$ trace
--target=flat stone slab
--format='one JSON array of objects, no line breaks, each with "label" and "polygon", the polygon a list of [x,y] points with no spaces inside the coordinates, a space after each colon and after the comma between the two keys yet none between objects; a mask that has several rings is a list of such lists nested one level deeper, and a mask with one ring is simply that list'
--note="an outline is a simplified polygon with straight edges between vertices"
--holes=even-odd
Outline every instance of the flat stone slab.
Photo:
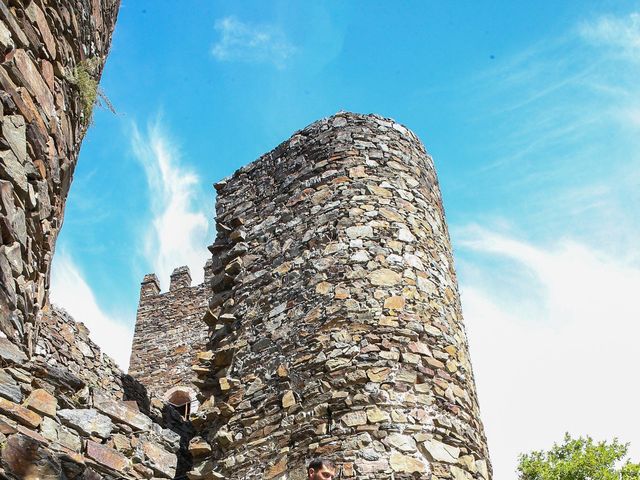
[{"label": "flat stone slab", "polygon": [[32,392],[24,403],[24,406],[41,414],[50,416],[52,417],[56,415],[57,405],[57,399],[44,389],[37,389]]},{"label": "flat stone slab", "polygon": [[156,471],[171,478],[175,477],[177,465],[177,457],[175,454],[168,452],[156,444],[151,442],[145,442],[143,445],[143,450],[147,458],[150,462],[150,466]]},{"label": "flat stone slab", "polygon": [[42,421],[42,417],[36,413],[22,406],[0,397],[0,412],[12,418],[21,424],[34,429],[38,427]]},{"label": "flat stone slab", "polygon": [[125,456],[113,449],[89,440],[87,442],[86,456],[91,459],[102,465],[118,472],[122,472],[129,467],[129,460]]},{"label": "flat stone slab", "polygon": [[103,392],[98,390],[94,390],[93,395],[93,404],[96,409],[108,416],[117,422],[124,423],[138,430],[146,431],[150,429],[152,424],[152,420],[144,414],[122,402],[116,401],[109,397]]},{"label": "flat stone slab", "polygon": [[23,395],[20,388],[13,378],[13,377],[3,370],[0,370],[0,397],[3,397],[15,403],[20,403],[23,399]]},{"label": "flat stone slab", "polygon": [[0,338],[0,358],[6,361],[20,365],[28,360],[27,355],[23,352],[6,338]]},{"label": "flat stone slab", "polygon": [[58,416],[64,424],[69,426],[88,436],[94,434],[103,438],[107,438],[113,429],[113,424],[110,418],[100,413],[95,409],[63,409],[58,411]]}]

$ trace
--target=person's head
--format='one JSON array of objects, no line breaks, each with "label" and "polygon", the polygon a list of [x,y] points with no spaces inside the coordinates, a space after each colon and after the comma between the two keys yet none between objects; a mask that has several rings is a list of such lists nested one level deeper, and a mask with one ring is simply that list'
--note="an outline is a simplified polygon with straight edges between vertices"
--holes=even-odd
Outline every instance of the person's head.
[{"label": "person's head", "polygon": [[336,474],[336,468],[333,462],[329,460],[321,458],[314,458],[309,464],[307,468],[308,476],[308,480],[333,480]]}]

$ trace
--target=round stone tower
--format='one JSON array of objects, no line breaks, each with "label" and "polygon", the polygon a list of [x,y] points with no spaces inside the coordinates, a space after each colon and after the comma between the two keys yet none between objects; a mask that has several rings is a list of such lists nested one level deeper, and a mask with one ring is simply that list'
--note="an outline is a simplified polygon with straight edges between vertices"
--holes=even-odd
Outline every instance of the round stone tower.
[{"label": "round stone tower", "polygon": [[433,162],[416,136],[400,124],[378,116],[340,113],[306,127],[269,153],[216,185],[218,238],[212,246],[214,273],[211,285],[214,293],[204,320],[210,325],[209,350],[198,354],[199,363],[195,366],[203,404],[194,420],[202,435],[192,442],[195,465],[190,478],[305,478],[304,465],[314,456],[333,458],[344,477],[363,479],[491,479],[491,470],[468,351],[449,237]]}]

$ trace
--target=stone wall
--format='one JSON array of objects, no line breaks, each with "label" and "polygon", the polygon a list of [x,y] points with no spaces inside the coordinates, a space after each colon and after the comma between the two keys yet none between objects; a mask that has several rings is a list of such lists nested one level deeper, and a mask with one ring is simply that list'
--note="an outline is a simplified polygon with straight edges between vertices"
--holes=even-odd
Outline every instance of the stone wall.
[{"label": "stone wall", "polygon": [[45,306],[43,313],[34,354],[31,359],[33,363],[41,366],[42,376],[46,376],[45,370],[60,371],[61,367],[70,375],[76,376],[86,385],[104,390],[110,397],[116,400],[129,400],[138,399],[142,408],[148,411],[148,395],[143,386],[132,381],[126,382],[125,376],[115,362],[100,350],[89,337],[89,331],[84,324],[76,322],[64,309],[54,306]]},{"label": "stone wall", "polygon": [[105,61],[118,11],[119,0],[2,0],[0,7],[0,332],[30,355],[35,341],[35,325],[48,294],[49,270],[56,237],[62,224],[65,203],[82,139],[90,120],[91,96],[95,91],[92,85],[99,79]]},{"label": "stone wall", "polygon": [[192,432],[173,408],[148,397],[143,386],[124,373],[89,339],[87,330],[62,311],[47,306],[49,268],[81,142],[90,120],[91,111],[118,11],[119,0],[1,0],[0,5],[0,477],[13,480],[58,479],[78,480],[164,478],[177,478],[191,466],[185,449]]},{"label": "stone wall", "polygon": [[172,390],[179,389],[187,390],[195,395],[195,389],[192,382],[193,374],[192,368],[197,352],[203,350],[207,336],[207,328],[201,321],[206,309],[211,292],[209,271],[211,262],[205,268],[205,281],[199,285],[191,286],[191,277],[188,267],[177,267],[171,275],[169,292],[161,293],[157,277],[153,274],[146,275],[142,283],[129,370],[130,374],[147,387],[152,394],[168,400]]},{"label": "stone wall", "polygon": [[193,418],[200,435],[191,442],[195,463],[190,479],[231,478],[304,478],[304,463],[317,454],[334,458],[341,467],[342,476],[363,479],[491,479],[491,470],[467,346],[449,237],[433,162],[416,136],[394,121],[380,117],[340,113],[301,130],[271,152],[217,184],[217,240],[212,246],[213,292],[204,320],[210,325],[208,349],[197,355],[196,371],[203,404]]},{"label": "stone wall", "polygon": [[173,408],[156,399],[150,399],[144,387],[119,369],[90,339],[84,325],[76,323],[63,310],[45,307],[34,355],[31,359],[7,339],[0,339],[0,478],[17,479],[115,479],[178,478],[177,474],[189,468],[190,462],[186,447],[193,434],[191,428]]},{"label": "stone wall", "polygon": [[[303,478],[304,463],[313,455],[334,457],[344,476],[366,479],[414,478],[490,480],[491,471],[468,354],[450,246],[433,163],[416,137],[402,126],[381,117],[340,114],[309,126],[268,154],[217,185],[217,236],[203,286],[191,287],[186,270],[178,269],[167,294],[161,294],[152,276],[142,284],[137,353],[131,368],[159,392],[195,373],[202,406],[192,417],[198,437],[170,406],[148,397],[143,386],[120,371],[88,338],[86,329],[58,310],[47,307],[49,269],[81,141],[89,123],[93,101],[117,16],[119,0],[4,0],[0,2],[0,479],[101,479],[181,478],[191,467],[186,448],[197,458],[189,479]],[[170,317],[154,321],[151,311],[186,302],[180,317],[201,316],[208,325],[207,347],[193,356],[206,327],[188,323],[167,333]],[[150,334],[170,333],[154,351]]]}]

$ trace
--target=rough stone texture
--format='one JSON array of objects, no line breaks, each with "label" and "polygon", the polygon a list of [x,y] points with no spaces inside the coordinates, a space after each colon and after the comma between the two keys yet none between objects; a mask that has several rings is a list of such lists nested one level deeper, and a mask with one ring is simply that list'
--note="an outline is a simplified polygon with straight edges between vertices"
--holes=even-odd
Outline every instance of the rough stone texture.
[{"label": "rough stone texture", "polygon": [[129,374],[145,385],[151,394],[169,400],[166,395],[177,388],[183,388],[192,393],[195,400],[195,389],[191,381],[193,375],[192,368],[195,362],[197,352],[204,349],[207,336],[207,331],[201,321],[207,308],[208,299],[211,295],[210,276],[211,262],[205,268],[205,280],[201,285],[191,286],[191,277],[188,267],[177,267],[171,275],[169,292],[161,293],[157,277],[153,274],[146,275],[142,282],[129,370]]},{"label": "rough stone texture", "polygon": [[134,380],[130,377],[125,376],[115,362],[109,357],[103,354],[100,349],[89,337],[89,330],[81,323],[77,323],[61,308],[54,306],[44,307],[40,324],[39,333],[32,360],[41,367],[38,374],[42,377],[51,379],[61,376],[57,372],[66,371],[67,378],[60,378],[59,382],[69,382],[74,386],[87,385],[99,388],[108,392],[111,397],[118,400],[136,400],[141,404],[141,408],[149,408],[143,403],[148,402],[147,393],[141,385],[136,385]]},{"label": "rough stone texture", "polygon": [[[0,444],[0,478],[18,479],[29,478],[65,478],[70,479],[103,478],[107,479],[174,478],[177,470],[181,475],[192,466],[188,446],[193,433],[192,427],[182,419],[176,410],[157,399],[149,398],[144,387],[119,369],[90,339],[84,325],[75,323],[63,310],[45,307],[34,356],[30,359],[8,355],[0,360],[0,433],[9,440]],[[92,478],[90,472],[102,476]]]},{"label": "rough stone texture", "polygon": [[[145,388],[123,372],[89,339],[87,329],[63,312],[47,305],[49,267],[81,141],[89,123],[88,110],[77,83],[77,68],[84,68],[98,81],[104,63],[116,19],[119,0],[4,0],[0,2],[0,478],[13,480],[34,479],[60,479],[75,480],[168,478],[172,467],[180,473],[190,468],[187,447],[193,432],[173,408],[148,397]],[[153,471],[160,464],[165,472]],[[153,455],[146,455],[143,444]]]},{"label": "rough stone texture", "polygon": [[192,418],[201,438],[210,442],[211,454],[199,437],[191,446],[196,459],[190,478],[300,478],[306,460],[319,454],[335,458],[344,475],[362,479],[447,478],[490,479],[491,471],[468,352],[450,244],[433,162],[418,139],[404,127],[382,117],[341,113],[307,127],[269,153],[217,184],[217,238],[212,247],[212,295],[204,318],[210,326],[208,349],[198,354],[195,368],[202,406]]},{"label": "rough stone texture", "polygon": [[11,0],[0,2],[0,332],[23,350],[32,353],[40,312],[47,300],[50,264],[56,237],[62,223],[65,203],[76,162],[80,144],[90,120],[84,113],[85,108],[77,81],[77,68],[84,67],[98,81],[107,55],[120,0],[67,0],[56,2],[41,0],[25,1]]}]

